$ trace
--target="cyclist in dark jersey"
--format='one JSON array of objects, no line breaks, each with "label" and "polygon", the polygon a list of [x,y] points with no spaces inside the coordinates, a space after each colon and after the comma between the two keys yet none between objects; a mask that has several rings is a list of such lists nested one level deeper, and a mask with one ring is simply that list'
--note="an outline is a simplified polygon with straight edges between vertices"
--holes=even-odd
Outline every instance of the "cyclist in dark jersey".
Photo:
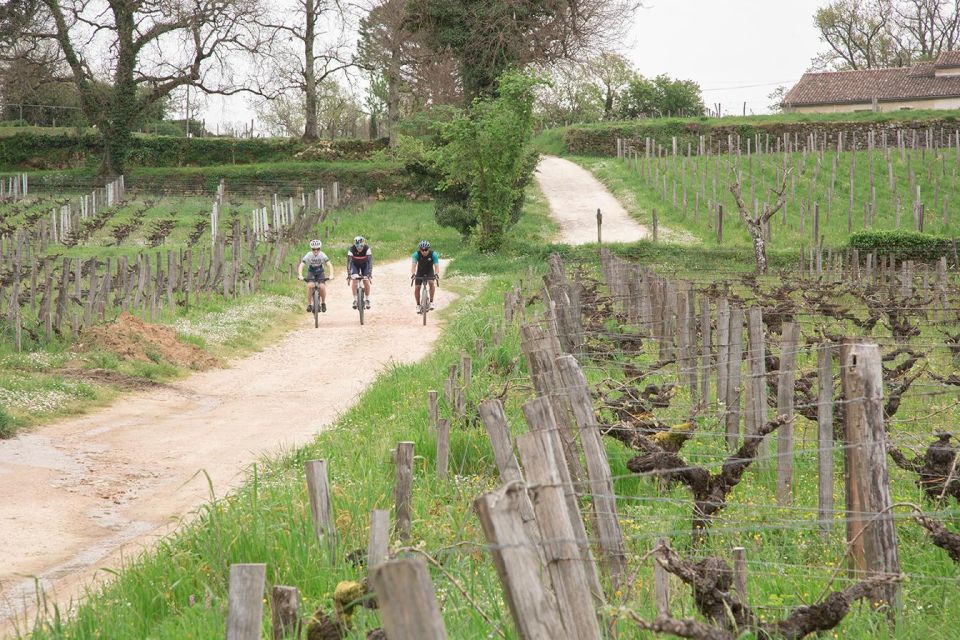
[{"label": "cyclist in dark jersey", "polygon": [[360,277],[366,278],[363,282],[365,297],[365,308],[370,309],[371,286],[373,262],[372,250],[367,244],[362,236],[357,236],[348,251],[347,269],[348,273],[348,278],[354,298],[353,308],[356,309],[357,282]]},{"label": "cyclist in dark jersey", "polygon": [[429,241],[424,240],[419,243],[418,248],[412,255],[411,273],[415,281],[415,288],[414,293],[418,315],[420,312],[421,290],[422,278],[429,278],[429,291],[430,309],[433,309],[433,303],[436,287],[439,280],[440,272],[439,257],[437,253],[431,249]]},{"label": "cyclist in dark jersey", "polygon": [[304,265],[308,266],[307,280],[307,311],[312,313],[312,296],[314,287],[318,287],[321,303],[319,311],[326,312],[326,306],[325,302],[326,292],[324,272],[325,266],[329,271],[329,276],[333,278],[333,269],[332,264],[328,256],[320,250],[322,245],[320,239],[315,239],[310,242],[310,250],[302,259],[299,266],[298,277],[301,281],[305,280],[303,272]]}]

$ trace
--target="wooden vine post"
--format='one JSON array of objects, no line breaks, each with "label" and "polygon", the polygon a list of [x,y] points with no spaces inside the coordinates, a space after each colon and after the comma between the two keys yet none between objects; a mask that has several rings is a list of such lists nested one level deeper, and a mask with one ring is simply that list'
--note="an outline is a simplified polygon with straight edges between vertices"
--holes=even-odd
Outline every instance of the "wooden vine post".
[{"label": "wooden vine post", "polygon": [[[881,353],[877,344],[849,338],[844,340],[840,353],[845,423],[845,463],[844,476],[846,492],[847,524],[847,543],[850,547],[850,573],[860,578],[866,575],[899,575],[900,571],[893,506],[887,463],[883,402]],[[891,616],[899,607],[899,586],[893,582],[877,587],[872,602],[888,606]]]}]

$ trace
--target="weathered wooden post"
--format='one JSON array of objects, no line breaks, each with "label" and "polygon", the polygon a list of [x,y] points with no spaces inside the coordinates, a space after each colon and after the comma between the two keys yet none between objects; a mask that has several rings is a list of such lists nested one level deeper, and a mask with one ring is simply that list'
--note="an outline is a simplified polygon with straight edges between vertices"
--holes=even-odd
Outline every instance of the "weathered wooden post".
[{"label": "weathered wooden post", "polygon": [[266,564],[231,564],[229,575],[228,608],[227,617],[226,640],[261,640],[262,614]]},{"label": "weathered wooden post", "polygon": [[440,419],[438,424],[437,433],[437,441],[436,464],[437,477],[440,479],[446,479],[448,471],[449,452],[450,422],[448,419]]},{"label": "weathered wooden post", "polygon": [[382,563],[372,570],[370,580],[376,595],[384,630],[389,640],[446,640],[447,636],[436,595],[424,559],[407,557]]},{"label": "weathered wooden post", "polygon": [[822,538],[826,538],[832,526],[834,504],[833,481],[833,393],[832,348],[829,343],[822,343],[818,350],[818,495],[818,518]]},{"label": "weathered wooden post", "polygon": [[[845,440],[845,480],[848,519],[847,526],[847,541],[851,551],[851,574],[900,575],[895,524],[887,464],[883,401],[881,353],[877,344],[845,338],[840,357],[844,398]],[[877,587],[873,603],[888,605],[892,616],[899,607],[899,587],[895,582]]]},{"label": "weathered wooden post", "polygon": [[300,603],[300,596],[297,588],[290,586],[274,586],[271,593],[272,635],[273,640],[286,640],[290,638],[299,639],[301,634]]},{"label": "weathered wooden post", "polygon": [[332,494],[329,485],[326,460],[313,460],[305,462],[305,472],[312,515],[314,523],[315,533],[320,544],[326,551],[331,564],[336,563],[336,531],[331,498]]},{"label": "weathered wooden post", "polygon": [[389,537],[389,510],[372,510],[370,514],[370,529],[368,539],[367,570],[370,571],[376,566],[388,559]]},{"label": "weathered wooden post", "polygon": [[782,333],[779,376],[778,377],[778,398],[777,415],[787,415],[790,421],[778,428],[777,503],[785,507],[792,502],[793,480],[793,448],[794,391],[796,376],[797,352],[800,335],[800,325],[794,322],[783,323]]},{"label": "weathered wooden post", "polygon": [[400,539],[405,542],[409,540],[411,531],[412,505],[412,492],[414,443],[405,441],[397,444],[395,459],[396,467],[395,496],[396,522],[396,530]]}]

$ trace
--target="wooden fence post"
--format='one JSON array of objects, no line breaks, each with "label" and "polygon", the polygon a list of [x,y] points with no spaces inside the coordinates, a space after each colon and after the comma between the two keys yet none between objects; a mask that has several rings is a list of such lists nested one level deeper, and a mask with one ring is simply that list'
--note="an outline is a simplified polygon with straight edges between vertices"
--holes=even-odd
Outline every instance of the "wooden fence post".
[{"label": "wooden fence post", "polygon": [[436,595],[424,559],[407,557],[382,563],[372,570],[370,580],[376,595],[384,630],[389,640],[446,640],[447,636]]},{"label": "wooden fence post", "polygon": [[266,564],[231,564],[229,575],[229,583],[226,640],[261,640],[264,589]]},{"label": "wooden fence post", "polygon": [[733,550],[734,563],[733,574],[734,589],[738,596],[740,603],[749,608],[748,572],[745,547],[735,547]]},{"label": "wooden fence post", "polygon": [[289,638],[299,639],[301,634],[300,603],[300,596],[297,588],[289,586],[274,586],[271,595],[272,631],[272,640],[285,640]]},{"label": "wooden fence post", "polygon": [[388,559],[389,537],[389,521],[390,515],[388,510],[372,510],[370,514],[370,528],[368,542],[367,571],[371,571],[376,566]]},{"label": "wooden fence post", "polygon": [[449,451],[450,421],[447,419],[440,419],[438,424],[437,435],[436,469],[438,478],[442,479],[446,479],[448,471]]},{"label": "wooden fence post", "polygon": [[[669,574],[660,562],[656,560],[658,553],[654,557],[654,580],[653,585],[655,604],[658,616],[670,616],[670,595]],[[660,538],[657,543],[658,549],[663,549],[667,544],[666,538]]]},{"label": "wooden fence post", "polygon": [[727,359],[729,367],[727,378],[726,411],[726,438],[728,450],[733,451],[739,446],[740,430],[740,413],[742,390],[741,374],[743,355],[743,339],[744,313],[741,307],[732,307],[730,312],[729,335],[729,355]]},{"label": "wooden fence post", "polygon": [[398,442],[395,455],[396,469],[395,494],[396,524],[396,531],[401,540],[405,542],[409,540],[411,531],[412,505],[412,490],[414,447],[414,442]]},{"label": "wooden fence post", "polygon": [[616,499],[610,467],[598,428],[587,381],[574,356],[566,355],[556,359],[562,382],[567,391],[585,455],[592,503],[592,510],[598,544],[606,570],[615,586],[620,584],[626,573],[626,557],[624,540],[618,517]]},{"label": "wooden fence post", "polygon": [[[895,525],[887,464],[883,402],[881,353],[876,343],[845,339],[841,349],[841,364],[845,427],[845,481],[847,497],[847,541],[851,548],[851,573],[860,575],[863,571],[869,574],[896,575],[900,573]],[[899,586],[894,583],[878,587],[872,601],[889,605],[891,616],[899,607]]]},{"label": "wooden fence post", "polygon": [[[533,501],[541,534],[545,559],[563,623],[572,638],[599,639],[601,635],[591,595],[591,588],[583,562],[581,550],[577,548],[573,529],[567,510],[558,467],[564,461],[555,459],[552,445],[547,431],[540,430],[521,435],[518,439],[518,448],[528,481],[535,486]],[[550,406],[541,398],[538,406],[533,408],[533,413],[540,412],[543,419]]]},{"label": "wooden fence post", "polygon": [[776,493],[778,505],[787,506],[792,502],[793,482],[793,433],[794,401],[797,355],[800,333],[800,325],[794,322],[783,323],[782,332],[779,375],[778,380],[778,396],[777,415],[787,415],[790,421],[778,428],[777,488]]},{"label": "wooden fence post", "polygon": [[[750,391],[748,398],[747,422],[745,432],[747,437],[754,437],[757,432],[766,421],[767,411],[767,388],[765,372],[765,349],[764,328],[762,318],[762,308],[753,305],[749,310],[748,336],[749,340],[748,363],[748,384]],[[769,452],[768,441],[764,437],[758,455],[762,464],[770,464],[765,458]]]},{"label": "wooden fence post", "polygon": [[818,350],[818,482],[818,517],[822,538],[826,538],[832,526],[834,506],[833,469],[834,430],[833,423],[833,393],[832,348],[828,343],[822,343]]},{"label": "wooden fence post", "polygon": [[313,460],[305,462],[305,469],[309,498],[316,536],[322,548],[326,550],[330,563],[335,565],[336,559],[336,533],[327,468],[327,460]]},{"label": "wooden fence post", "polygon": [[474,507],[480,521],[518,633],[520,640],[572,640],[563,627],[557,602],[552,591],[541,582],[542,570],[540,557],[534,544],[527,535],[519,512],[517,495],[526,493],[525,488],[513,484],[483,495],[474,502]]}]

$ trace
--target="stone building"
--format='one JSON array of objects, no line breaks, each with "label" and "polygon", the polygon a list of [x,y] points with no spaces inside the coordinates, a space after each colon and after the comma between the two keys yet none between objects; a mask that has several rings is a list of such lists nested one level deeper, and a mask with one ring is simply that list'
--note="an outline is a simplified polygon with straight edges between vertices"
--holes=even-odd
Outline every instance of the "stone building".
[{"label": "stone building", "polygon": [[934,61],[915,64],[909,67],[806,73],[784,98],[784,111],[800,113],[828,113],[862,111],[891,111],[905,109],[960,109],[960,50],[940,54]]}]

